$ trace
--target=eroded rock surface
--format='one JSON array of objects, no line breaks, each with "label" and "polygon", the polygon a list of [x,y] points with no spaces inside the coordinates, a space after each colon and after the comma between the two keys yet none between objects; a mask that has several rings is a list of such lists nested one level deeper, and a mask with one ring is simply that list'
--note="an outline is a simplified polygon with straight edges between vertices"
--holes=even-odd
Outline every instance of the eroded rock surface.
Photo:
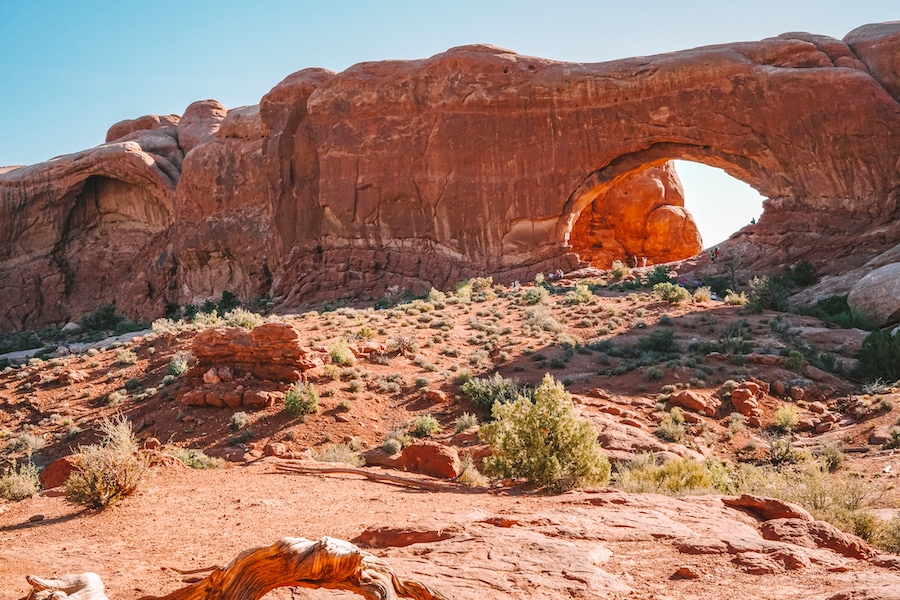
[{"label": "eroded rock surface", "polygon": [[127,315],[144,320],[162,315],[166,307],[216,297],[226,289],[249,301],[266,294],[289,306],[336,295],[378,296],[391,286],[418,291],[446,287],[466,276],[492,274],[498,282],[530,278],[535,272],[578,267],[580,254],[604,261],[628,253],[661,261],[696,251],[700,243],[666,164],[673,159],[693,160],[723,169],[768,196],[761,219],[720,245],[721,261],[697,258],[698,273],[728,264],[758,273],[809,258],[826,276],[858,267],[899,244],[900,118],[898,66],[900,23],[860,27],[841,40],[806,33],[597,64],[560,63],[483,45],[454,48],[425,60],[361,63],[339,74],[312,68],[290,75],[262,98],[259,105],[228,112],[215,100],[193,103],[181,117],[145,117],[115,125],[101,147],[0,174],[0,327],[7,329],[65,322],[116,298]]}]

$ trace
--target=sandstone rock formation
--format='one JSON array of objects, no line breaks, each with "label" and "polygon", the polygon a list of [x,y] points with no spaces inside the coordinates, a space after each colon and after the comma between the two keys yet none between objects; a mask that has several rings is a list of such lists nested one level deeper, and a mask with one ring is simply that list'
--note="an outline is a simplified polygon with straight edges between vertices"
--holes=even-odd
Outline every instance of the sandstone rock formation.
[{"label": "sandstone rock formation", "polygon": [[[754,274],[809,258],[826,275],[858,267],[899,244],[900,152],[900,22],[861,26],[841,40],[806,33],[597,64],[560,63],[487,46],[462,46],[424,60],[362,63],[338,74],[310,68],[286,77],[254,106],[228,112],[216,101],[195,102],[179,117],[144,117],[111,127],[107,145],[0,174],[0,329],[66,322],[114,299],[130,317],[147,320],[168,308],[217,296],[226,289],[249,301],[264,294],[288,306],[338,295],[379,296],[390,286],[420,291],[448,286],[466,276],[492,274],[497,281],[529,278],[537,271],[579,266],[579,255],[608,261],[613,251],[666,260],[700,245],[691,219],[682,209],[666,162],[681,158],[719,167],[768,196],[760,222],[739,232],[719,248],[725,260]],[[613,237],[596,254],[597,234],[590,227],[609,228]],[[644,197],[641,209],[625,199]]]},{"label": "sandstone rock formation", "polygon": [[847,300],[851,308],[868,318],[877,327],[900,323],[900,261],[874,270],[861,279],[851,290]]},{"label": "sandstone rock formation", "polygon": [[608,267],[614,260],[630,261],[632,257],[647,258],[650,265],[683,259],[702,251],[702,241],[695,223],[684,207],[684,193],[673,164],[669,163],[641,170],[624,178],[621,183],[598,197],[581,212],[569,236],[569,244],[580,259],[602,268]]}]

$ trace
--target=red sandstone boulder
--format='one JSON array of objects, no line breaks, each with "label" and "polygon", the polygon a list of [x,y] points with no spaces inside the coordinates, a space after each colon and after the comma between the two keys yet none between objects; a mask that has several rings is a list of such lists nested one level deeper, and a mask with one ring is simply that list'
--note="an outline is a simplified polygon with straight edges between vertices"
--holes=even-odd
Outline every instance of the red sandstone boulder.
[{"label": "red sandstone boulder", "polygon": [[742,386],[732,390],[730,397],[735,410],[746,417],[753,416],[758,409],[758,403],[755,395],[753,391],[747,387]]},{"label": "red sandstone boulder", "polygon": [[117,141],[137,131],[154,130],[169,127],[176,127],[180,121],[180,117],[173,115],[160,116],[156,115],[146,115],[135,119],[120,121],[109,128],[105,140],[107,143]]},{"label": "red sandstone boulder", "polygon": [[674,405],[704,414],[714,414],[718,404],[717,399],[705,396],[695,391],[689,390],[678,390],[669,394],[669,402]]},{"label": "red sandstone boulder", "polygon": [[195,148],[213,139],[228,112],[221,103],[215,100],[196,101],[189,105],[182,116],[177,126],[179,143],[185,155]]},{"label": "red sandstone boulder", "polygon": [[850,534],[844,533],[825,521],[815,521],[791,518],[781,518],[766,521],[760,525],[760,532],[764,539],[781,541],[808,548],[826,548],[849,558],[866,559],[874,557],[877,553],[861,539]]},{"label": "red sandstone boulder", "polygon": [[684,208],[683,188],[671,162],[662,166],[647,168],[627,177],[604,194],[600,195],[579,215],[569,238],[569,243],[582,260],[589,261],[596,267],[608,268],[615,259],[629,263],[632,256],[646,257],[650,264],[669,262],[695,255],[702,250],[702,240],[692,217]]},{"label": "red sandstone boulder", "polygon": [[432,441],[422,440],[414,443],[404,449],[396,462],[397,468],[441,478],[452,479],[458,476],[460,472],[460,461],[457,451],[453,448]]},{"label": "red sandstone boulder", "polygon": [[735,508],[744,509],[759,515],[763,520],[786,519],[812,521],[812,516],[800,506],[777,499],[761,497],[748,494],[744,494],[736,498],[723,497],[722,502],[726,505]]},{"label": "red sandstone boulder", "polygon": [[72,473],[78,468],[79,462],[79,454],[62,457],[45,466],[39,475],[39,480],[44,490],[51,489],[64,485]]}]

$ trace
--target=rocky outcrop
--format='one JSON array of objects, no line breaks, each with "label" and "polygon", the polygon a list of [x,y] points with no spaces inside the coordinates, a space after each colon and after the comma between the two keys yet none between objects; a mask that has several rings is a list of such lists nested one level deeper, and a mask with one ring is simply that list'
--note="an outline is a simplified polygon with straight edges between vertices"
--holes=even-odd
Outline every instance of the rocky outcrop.
[{"label": "rocky outcrop", "polygon": [[589,261],[593,266],[606,268],[616,259],[630,264],[631,257],[646,258],[649,264],[670,262],[693,256],[702,250],[702,239],[691,215],[685,210],[682,186],[672,163],[666,163],[661,166],[644,169],[624,178],[622,182],[599,196],[580,213],[567,240],[581,260]]},{"label": "rocky outcrop", "polygon": [[424,60],[363,63],[338,74],[312,68],[288,76],[254,106],[228,112],[216,101],[195,102],[179,117],[145,117],[113,126],[103,147],[0,173],[0,327],[7,329],[65,322],[116,298],[130,317],[149,320],[171,306],[218,296],[226,288],[247,301],[266,294],[288,306],[332,296],[379,296],[390,286],[420,291],[449,285],[466,276],[492,274],[497,282],[530,278],[536,271],[578,267],[585,258],[601,261],[626,254],[669,260],[699,247],[696,229],[682,206],[666,162],[681,158],[719,167],[768,196],[761,219],[719,246],[723,260],[696,259],[696,270],[714,272],[725,264],[757,274],[808,258],[826,275],[858,267],[899,244],[900,108],[898,101],[900,22],[858,28],[842,41],[806,33],[597,64],[571,64],[524,56],[490,46],[462,46]]},{"label": "rocky outcrop", "polygon": [[874,270],[861,279],[851,290],[847,300],[851,308],[869,319],[875,327],[880,327],[900,323],[900,261]]}]

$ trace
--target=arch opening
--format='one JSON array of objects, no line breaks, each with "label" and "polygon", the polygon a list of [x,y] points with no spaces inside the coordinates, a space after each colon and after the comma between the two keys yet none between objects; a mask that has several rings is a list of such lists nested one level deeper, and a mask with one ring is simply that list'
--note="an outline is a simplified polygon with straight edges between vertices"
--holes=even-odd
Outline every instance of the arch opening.
[{"label": "arch opening", "polygon": [[746,163],[726,164],[717,157],[702,161],[681,154],[639,161],[636,156],[627,156],[588,177],[570,197],[567,203],[568,213],[563,215],[566,247],[583,261],[599,268],[607,268],[616,260],[650,265],[682,260],[722,242],[741,228],[756,222],[761,217],[763,196],[745,181],[753,179]]}]

